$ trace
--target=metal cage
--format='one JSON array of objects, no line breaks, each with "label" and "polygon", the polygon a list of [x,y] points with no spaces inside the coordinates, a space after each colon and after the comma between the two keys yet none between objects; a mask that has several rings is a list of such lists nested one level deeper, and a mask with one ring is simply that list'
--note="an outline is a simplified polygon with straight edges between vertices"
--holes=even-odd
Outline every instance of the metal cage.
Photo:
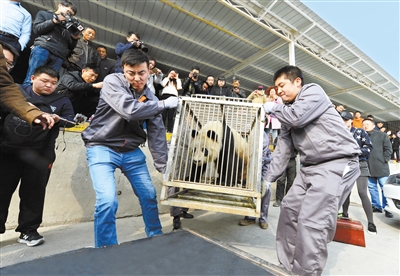
[{"label": "metal cage", "polygon": [[[260,216],[261,194],[262,144],[265,113],[261,104],[254,104],[246,99],[199,95],[192,97],[182,97],[180,107],[177,111],[173,133],[170,143],[168,162],[161,192],[161,204],[166,205],[216,211],[241,215]],[[223,137],[218,137],[218,146],[225,146],[221,149],[213,148],[214,140],[207,138],[203,139],[203,135],[199,135],[209,124],[216,124],[222,129]],[[204,157],[215,156],[214,160],[209,160],[202,165],[195,163],[194,142],[202,148],[206,148],[208,152],[215,152]],[[176,192],[168,195],[168,187],[175,187]],[[219,155],[214,154],[219,150]]]}]

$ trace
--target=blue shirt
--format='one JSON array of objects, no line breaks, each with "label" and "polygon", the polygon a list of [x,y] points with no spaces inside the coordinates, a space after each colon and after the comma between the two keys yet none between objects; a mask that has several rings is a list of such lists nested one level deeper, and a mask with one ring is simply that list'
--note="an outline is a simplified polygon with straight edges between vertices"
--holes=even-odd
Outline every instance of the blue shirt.
[{"label": "blue shirt", "polygon": [[18,41],[21,46],[21,51],[25,48],[30,39],[32,24],[32,19],[30,13],[26,9],[21,6],[19,2],[13,2],[5,0],[0,0],[0,31],[6,32],[15,36],[19,38]]}]

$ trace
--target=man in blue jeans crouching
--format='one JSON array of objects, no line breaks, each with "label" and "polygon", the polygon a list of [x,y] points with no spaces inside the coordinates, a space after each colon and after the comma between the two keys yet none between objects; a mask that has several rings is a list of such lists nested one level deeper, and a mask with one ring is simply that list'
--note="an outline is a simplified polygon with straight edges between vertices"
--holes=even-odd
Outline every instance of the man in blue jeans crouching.
[{"label": "man in blue jeans crouching", "polygon": [[[148,140],[148,146],[154,160],[154,166],[159,172],[164,173],[167,161],[167,148],[165,130],[162,118],[162,111],[167,108],[177,108],[178,97],[171,97],[163,101],[159,101],[146,84],[148,79],[149,71],[149,60],[146,54],[135,49],[131,49],[124,52],[121,59],[122,67],[124,72],[112,74],[105,78],[96,112],[88,128],[81,134],[85,144],[91,177],[96,195],[96,200],[94,220],[95,247],[102,247],[118,243],[116,231],[116,214],[118,207],[118,201],[116,193],[116,183],[114,175],[116,168],[120,168],[131,184],[132,188],[140,203],[147,237],[162,234],[158,212],[156,190],[151,180],[144,155],[139,146]],[[147,126],[147,134],[143,127],[145,122]]]}]

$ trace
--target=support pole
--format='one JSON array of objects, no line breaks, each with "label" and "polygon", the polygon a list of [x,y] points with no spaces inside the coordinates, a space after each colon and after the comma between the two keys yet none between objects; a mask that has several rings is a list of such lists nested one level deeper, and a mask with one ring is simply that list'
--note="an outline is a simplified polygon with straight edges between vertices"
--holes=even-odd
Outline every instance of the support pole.
[{"label": "support pole", "polygon": [[292,33],[291,38],[291,40],[289,44],[289,64],[295,66],[295,49],[294,36]]}]

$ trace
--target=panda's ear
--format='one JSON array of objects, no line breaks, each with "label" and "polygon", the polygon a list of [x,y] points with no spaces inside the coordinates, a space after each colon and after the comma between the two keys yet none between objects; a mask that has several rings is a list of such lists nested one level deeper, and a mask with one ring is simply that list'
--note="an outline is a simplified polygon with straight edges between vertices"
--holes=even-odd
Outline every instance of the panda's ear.
[{"label": "panda's ear", "polygon": [[198,135],[198,132],[196,130],[192,130],[192,131],[191,135],[193,139],[194,138]]},{"label": "panda's ear", "polygon": [[208,137],[216,142],[218,142],[218,136],[215,131],[211,130],[208,130],[207,133],[207,137]]}]

